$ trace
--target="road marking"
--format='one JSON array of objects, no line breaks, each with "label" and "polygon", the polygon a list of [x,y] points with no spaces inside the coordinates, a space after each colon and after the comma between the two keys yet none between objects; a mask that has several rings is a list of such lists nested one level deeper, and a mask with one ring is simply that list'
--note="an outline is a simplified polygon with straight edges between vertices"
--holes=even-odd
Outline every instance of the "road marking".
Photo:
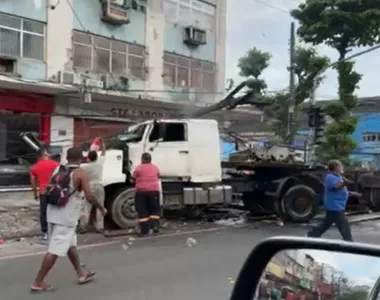
[{"label": "road marking", "polygon": [[[136,242],[140,241],[156,239],[165,238],[184,235],[195,234],[225,230],[231,227],[213,227],[213,228],[194,230],[163,234],[161,235],[144,237],[136,239]],[[129,239],[125,236],[123,237],[116,237],[111,239],[113,240],[78,246],[78,250],[88,249],[113,245],[120,244],[122,240]],[[0,256],[0,261],[10,260],[13,259],[30,257],[43,255],[46,254],[46,251],[37,251],[35,252],[31,252],[20,254]]]}]

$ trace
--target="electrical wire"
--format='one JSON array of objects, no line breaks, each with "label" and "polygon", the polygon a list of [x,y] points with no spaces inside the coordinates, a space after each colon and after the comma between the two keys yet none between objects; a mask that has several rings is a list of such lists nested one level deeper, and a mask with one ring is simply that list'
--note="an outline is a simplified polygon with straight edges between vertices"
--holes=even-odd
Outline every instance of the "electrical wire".
[{"label": "electrical wire", "polygon": [[284,9],[268,3],[264,1],[260,0],[252,0],[263,5],[271,8],[282,12],[286,14],[290,17],[290,11],[288,11]]}]

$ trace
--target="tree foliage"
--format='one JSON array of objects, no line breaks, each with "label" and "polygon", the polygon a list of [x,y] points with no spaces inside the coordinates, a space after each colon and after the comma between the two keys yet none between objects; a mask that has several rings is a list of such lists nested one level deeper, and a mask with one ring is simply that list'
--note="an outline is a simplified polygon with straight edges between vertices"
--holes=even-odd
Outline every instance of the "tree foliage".
[{"label": "tree foliage", "polygon": [[249,88],[256,94],[261,95],[267,87],[265,80],[259,78],[262,74],[262,73],[269,65],[271,57],[270,53],[262,51],[254,47],[246,52],[244,56],[239,59],[238,63],[238,67],[240,70],[239,75],[243,77],[251,79]]},{"label": "tree foliage", "polygon": [[[299,22],[300,26],[297,31],[298,36],[305,42],[315,45],[324,44],[336,49],[338,53],[338,60],[342,60],[346,58],[348,53],[355,47],[366,46],[372,46],[379,41],[380,15],[380,0],[367,1],[365,0],[307,0],[298,6],[298,9],[292,11],[291,15]],[[357,146],[351,136],[356,127],[357,121],[355,117],[350,116],[350,112],[357,106],[357,99],[354,93],[362,76],[353,70],[354,62],[341,61],[335,66],[338,73],[339,93],[339,98],[338,102],[332,104],[327,108],[327,112],[335,122],[328,126],[325,133],[326,138],[326,142],[321,145],[318,152],[319,158],[323,161],[327,159],[335,158],[347,161],[351,152]]]},{"label": "tree foliage", "polygon": [[[300,106],[305,100],[309,98],[313,87],[313,82],[315,78],[321,70],[327,67],[331,63],[327,57],[318,55],[317,51],[313,48],[297,47],[295,51],[294,64],[294,70],[298,84],[297,84],[295,92],[295,108],[291,133],[289,138],[287,135],[288,119],[288,109],[290,102],[290,95],[288,91],[276,93],[275,95],[267,96],[272,105],[263,108],[267,116],[275,120],[273,124],[273,128],[276,134],[284,139],[288,138],[292,139],[299,127],[299,116],[301,115]],[[323,77],[319,76],[317,82],[318,86],[322,81]]]},{"label": "tree foliage", "polygon": [[344,300],[366,300],[368,297],[368,291],[364,290],[354,290],[356,291],[348,292],[347,292],[340,296],[339,299]]}]

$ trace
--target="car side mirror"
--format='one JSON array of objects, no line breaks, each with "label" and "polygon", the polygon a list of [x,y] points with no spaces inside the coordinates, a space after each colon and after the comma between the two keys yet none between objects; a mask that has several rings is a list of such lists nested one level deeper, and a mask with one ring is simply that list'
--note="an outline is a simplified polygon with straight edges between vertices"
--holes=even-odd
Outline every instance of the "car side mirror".
[{"label": "car side mirror", "polygon": [[377,300],[380,292],[380,247],[375,245],[346,242],[338,240],[331,240],[280,236],[267,239],[258,244],[249,255],[240,271],[230,298],[232,300],[273,299],[340,299]]}]

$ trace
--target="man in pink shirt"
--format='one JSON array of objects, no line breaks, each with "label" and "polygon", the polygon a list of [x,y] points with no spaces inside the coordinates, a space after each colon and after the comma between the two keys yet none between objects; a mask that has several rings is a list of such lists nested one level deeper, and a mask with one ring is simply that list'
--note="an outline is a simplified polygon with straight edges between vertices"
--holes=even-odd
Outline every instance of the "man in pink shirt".
[{"label": "man in pink shirt", "polygon": [[150,229],[153,229],[154,233],[159,233],[160,207],[160,175],[158,167],[151,162],[153,157],[148,153],[143,153],[142,156],[140,165],[136,167],[133,175],[136,193],[135,196],[135,205],[139,220],[140,232],[141,237],[148,234]]}]

